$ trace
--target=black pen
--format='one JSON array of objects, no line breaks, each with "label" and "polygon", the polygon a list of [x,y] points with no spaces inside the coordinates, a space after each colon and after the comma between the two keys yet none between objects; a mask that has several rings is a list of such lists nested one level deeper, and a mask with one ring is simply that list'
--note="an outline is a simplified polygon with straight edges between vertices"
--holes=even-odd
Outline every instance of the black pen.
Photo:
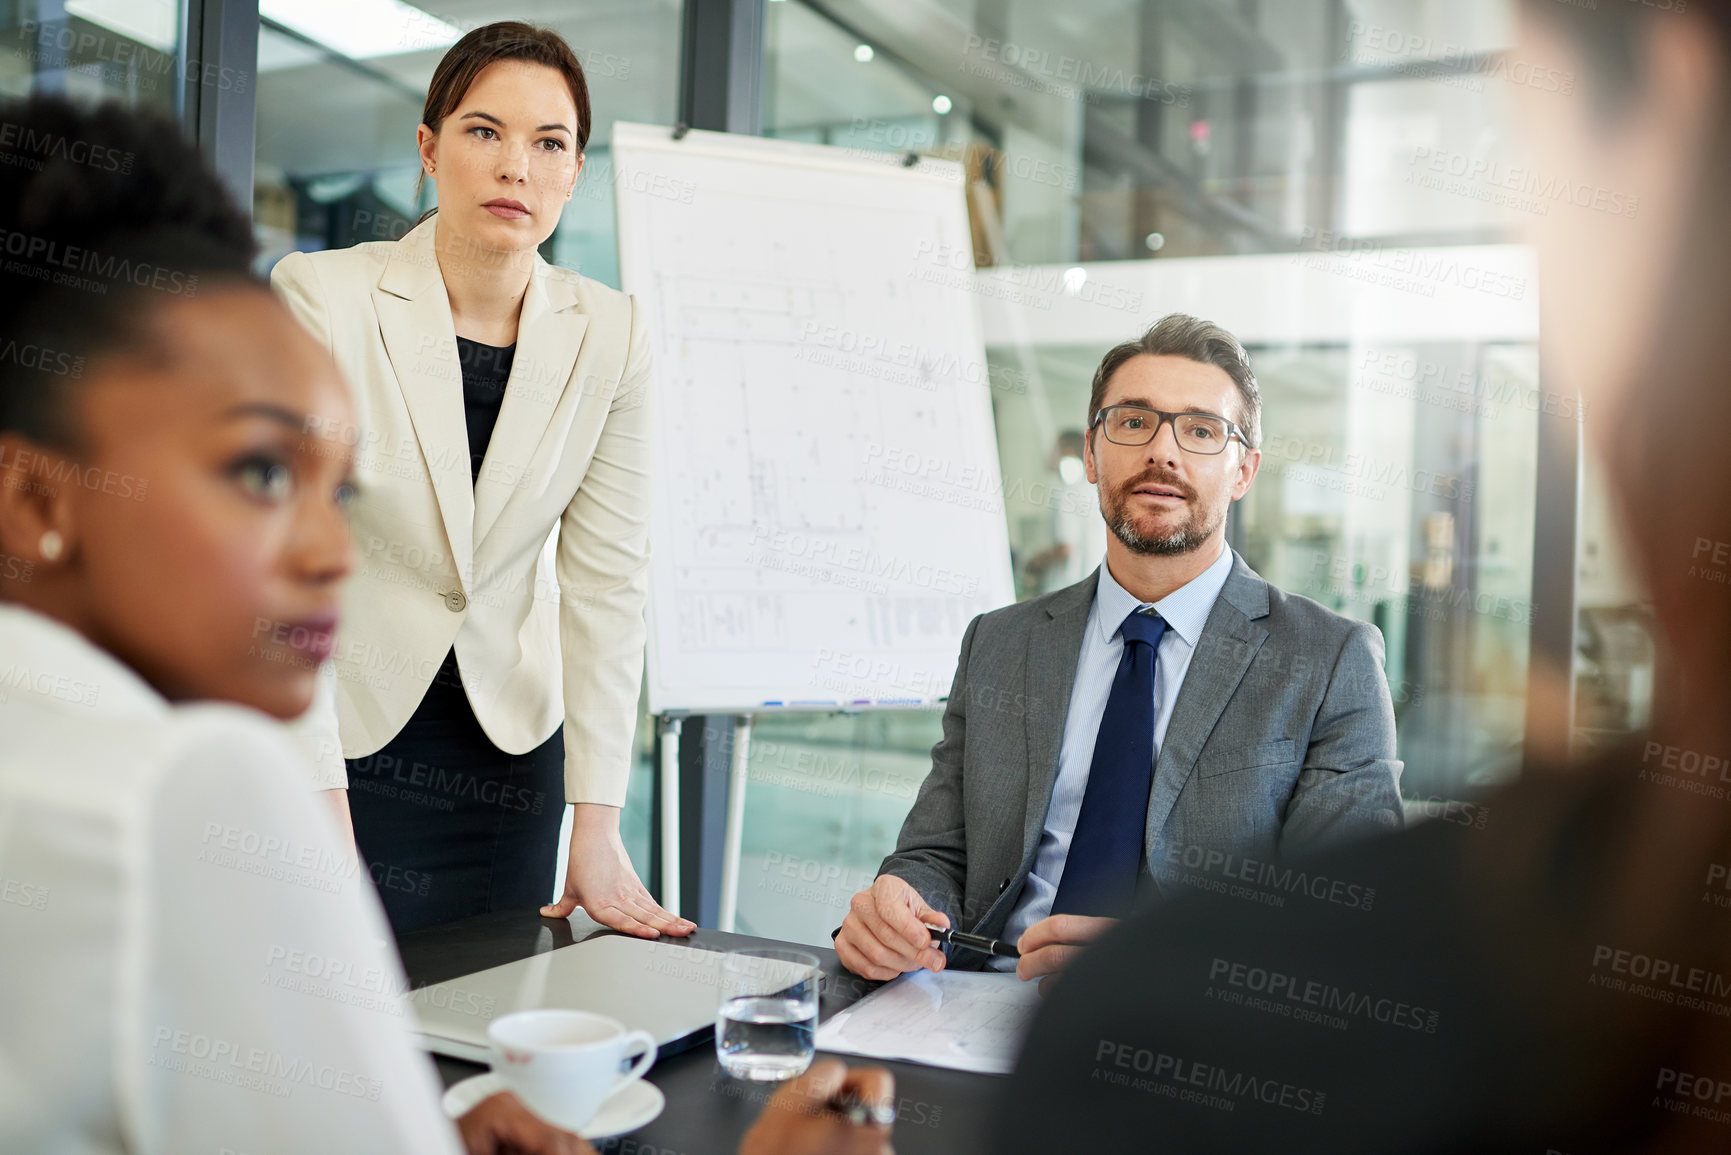
[{"label": "black pen", "polygon": [[1015,946],[984,936],[955,931],[930,924],[922,924],[930,931],[933,941],[974,950],[1006,958],[1018,959],[1022,956]]}]

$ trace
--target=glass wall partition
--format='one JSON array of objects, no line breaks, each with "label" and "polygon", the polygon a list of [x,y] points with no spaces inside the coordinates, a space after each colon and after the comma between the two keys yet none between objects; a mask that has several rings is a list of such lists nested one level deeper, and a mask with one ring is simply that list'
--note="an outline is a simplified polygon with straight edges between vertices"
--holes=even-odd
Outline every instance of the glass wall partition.
[{"label": "glass wall partition", "polygon": [[[113,99],[179,117],[183,111],[187,81],[200,82],[199,65],[187,45],[181,0],[16,0],[0,8],[6,17],[0,25],[0,92],[9,98],[55,92],[83,102]],[[251,75],[233,68],[223,76],[208,78],[229,88],[249,83]],[[195,0],[190,7],[195,12],[202,6]]]},{"label": "glass wall partition", "polygon": [[[1514,86],[1568,97],[1577,78],[1543,73],[1515,57],[1506,0],[1297,0],[1281,4],[1210,0],[769,0],[764,97],[765,134],[859,149],[950,156],[965,167],[1017,592],[1030,597],[1081,580],[1100,562],[1105,531],[1078,456],[1090,380],[1102,353],[1169,311],[1190,311],[1227,325],[1250,346],[1265,396],[1263,471],[1228,527],[1233,545],[1271,583],[1377,625],[1384,636],[1411,817],[1437,813],[1436,800],[1469,800],[1517,773],[1523,753],[1535,566],[1532,533],[1554,480],[1538,476],[1537,423],[1542,414],[1573,415],[1573,400],[1542,387],[1536,348],[1538,287],[1520,230],[1554,206],[1516,179],[1524,154],[1508,118]],[[740,902],[741,928],[823,942],[890,846],[940,732],[935,714],[876,714],[844,719],[758,719],[754,739]],[[1582,650],[1581,711],[1638,716],[1641,647],[1621,629],[1631,595],[1613,580],[1581,618],[1598,630]],[[1615,569],[1615,541],[1584,528],[1582,568]]]}]

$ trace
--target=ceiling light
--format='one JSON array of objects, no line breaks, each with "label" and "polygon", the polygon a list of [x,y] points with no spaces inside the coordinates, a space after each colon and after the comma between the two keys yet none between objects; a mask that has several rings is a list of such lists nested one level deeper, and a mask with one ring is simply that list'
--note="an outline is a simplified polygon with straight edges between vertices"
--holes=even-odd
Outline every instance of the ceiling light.
[{"label": "ceiling light", "polygon": [[348,57],[360,59],[450,47],[464,33],[461,28],[401,0],[260,0],[260,15]]},{"label": "ceiling light", "polygon": [[94,23],[166,54],[173,55],[178,47],[180,26],[179,15],[180,4],[174,0],[66,0],[64,7],[66,14]]}]

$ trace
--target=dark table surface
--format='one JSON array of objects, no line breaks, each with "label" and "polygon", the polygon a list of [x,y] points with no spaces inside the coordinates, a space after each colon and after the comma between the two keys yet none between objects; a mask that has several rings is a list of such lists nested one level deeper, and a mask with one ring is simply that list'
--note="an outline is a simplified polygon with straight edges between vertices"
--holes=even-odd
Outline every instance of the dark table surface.
[{"label": "dark table surface", "polygon": [[[663,1091],[668,1104],[660,1116],[638,1131],[593,1144],[598,1151],[623,1155],[731,1155],[775,1087],[731,1079],[719,1067],[712,1043],[661,1058],[645,1077]],[[548,919],[528,910],[492,913],[401,935],[398,943],[411,986],[420,987],[562,947],[606,932],[583,920]],[[1002,1080],[996,1076],[845,1056],[844,1061],[884,1066],[895,1072],[898,1113],[892,1144],[899,1155],[959,1154],[983,1149],[984,1120]],[[878,986],[842,970],[833,950],[699,928],[687,939],[665,938],[661,941],[720,951],[756,947],[780,947],[805,950],[820,958],[825,974],[820,1019],[825,1020]],[[488,1069],[482,1065],[436,1055],[438,1070],[446,1086]]]}]

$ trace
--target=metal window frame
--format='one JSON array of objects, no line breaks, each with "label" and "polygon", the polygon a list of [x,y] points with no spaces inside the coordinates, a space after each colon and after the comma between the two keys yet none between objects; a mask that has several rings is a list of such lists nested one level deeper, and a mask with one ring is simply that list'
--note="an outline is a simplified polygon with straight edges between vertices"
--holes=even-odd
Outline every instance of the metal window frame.
[{"label": "metal window frame", "polygon": [[256,100],[260,14],[258,0],[186,0],[182,12],[183,34],[179,59],[183,86],[179,98],[183,126],[249,217],[252,206],[256,133]]},{"label": "metal window frame", "polygon": [[[683,0],[682,21],[679,120],[689,128],[761,135],[766,0]],[[741,734],[735,718],[725,715],[694,715],[680,719],[677,818],[680,845],[677,913],[707,927],[720,926],[729,792],[733,774],[733,752]],[[650,886],[659,896],[670,893],[662,877],[664,859],[663,822],[652,823]],[[667,725],[657,726],[655,766],[661,765],[661,745],[668,735]],[[654,812],[662,815],[664,801],[661,776],[657,773]]]},{"label": "metal window frame", "polygon": [[765,26],[765,0],[684,0],[682,10],[680,121],[689,127],[754,135],[761,134],[761,120]]},{"label": "metal window frame", "polygon": [[[1573,412],[1558,414],[1542,411],[1538,418],[1533,541],[1533,571],[1529,633],[1528,680],[1521,771],[1524,777],[1539,763],[1573,747],[1576,698],[1577,576],[1583,460],[1583,431],[1579,394],[1573,394]],[[1549,398],[1548,375],[1540,365],[1541,396]]]}]

